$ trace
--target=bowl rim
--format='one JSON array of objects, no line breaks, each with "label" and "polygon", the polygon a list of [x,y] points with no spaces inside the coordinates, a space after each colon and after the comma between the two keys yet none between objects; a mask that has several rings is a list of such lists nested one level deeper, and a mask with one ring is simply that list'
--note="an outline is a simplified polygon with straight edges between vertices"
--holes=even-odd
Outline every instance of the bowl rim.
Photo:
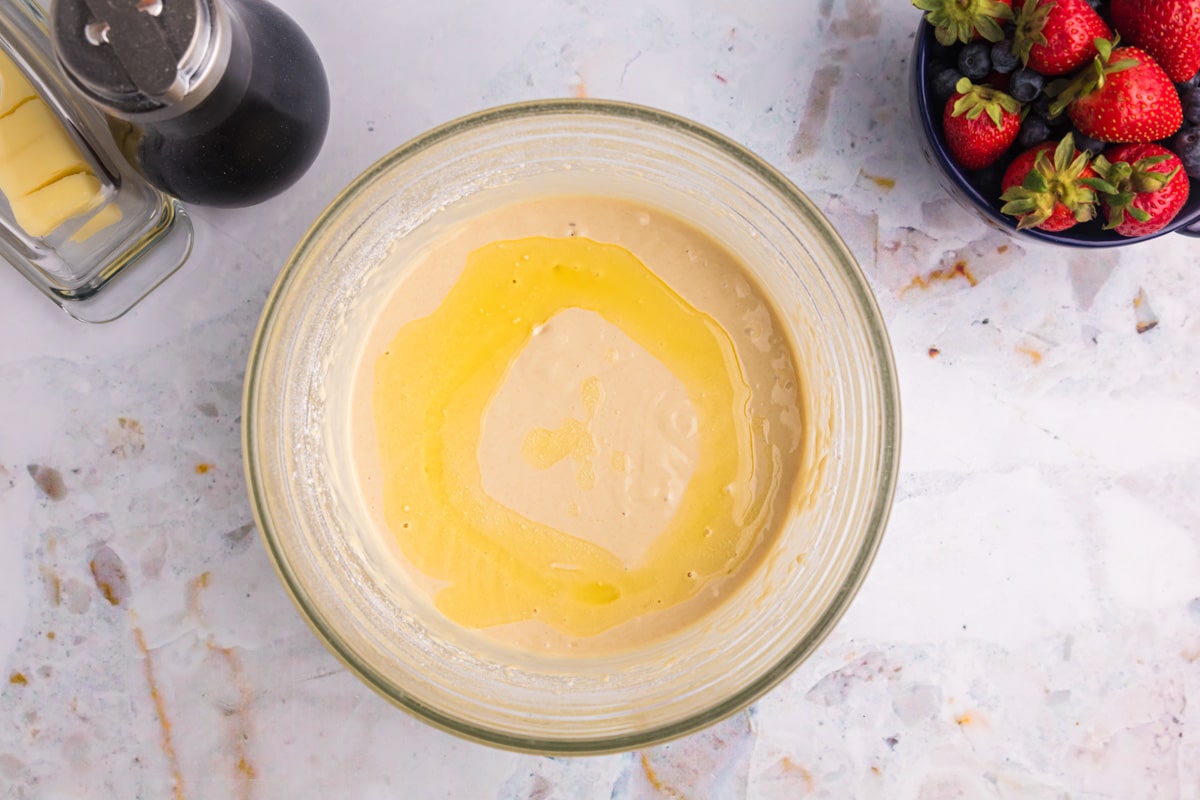
[{"label": "bowl rim", "polygon": [[[880,309],[861,268],[842,238],[815,205],[781,172],[738,143],[698,122],[658,109],[621,101],[586,98],[557,98],[519,102],[485,109],[450,121],[426,131],[384,155],[352,180],[320,213],[289,256],[268,295],[250,347],[242,398],[242,439],[244,472],[256,527],[277,576],[308,626],[340,662],[384,699],[441,730],[475,742],[514,751],[550,755],[591,755],[626,751],[679,738],[713,724],[745,708],[780,683],[821,644],[844,615],[866,577],[880,545],[891,512],[898,478],[901,430],[900,399],[893,352]],[[263,388],[260,379],[269,338],[279,320],[281,304],[311,250],[338,225],[340,212],[372,183],[434,145],[474,129],[529,117],[549,115],[591,115],[653,124],[690,137],[730,157],[778,192],[784,200],[817,223],[813,231],[824,236],[834,266],[841,268],[866,330],[880,409],[879,481],[866,515],[866,535],[830,605],[819,615],[813,627],[761,676],[713,705],[676,721],[629,733],[568,739],[514,735],[473,724],[416,700],[394,681],[358,659],[306,595],[304,588],[289,566],[278,541],[279,532],[268,512],[256,448],[258,419],[255,408]]]},{"label": "bowl rim", "polygon": [[926,75],[934,40],[934,27],[922,16],[915,34],[909,85],[912,108],[930,149],[929,154],[946,179],[951,181],[978,213],[985,214],[990,222],[1003,227],[1010,235],[1035,239],[1051,244],[1088,249],[1126,246],[1148,241],[1173,232],[1192,238],[1200,238],[1200,202],[1190,215],[1181,214],[1161,229],[1151,234],[1135,237],[1122,237],[1114,233],[1112,238],[1096,239],[1084,239],[1058,233],[1032,228],[1018,230],[1016,219],[1000,212],[965,176],[963,172],[948,156],[942,127],[935,123],[934,107],[930,102]]}]

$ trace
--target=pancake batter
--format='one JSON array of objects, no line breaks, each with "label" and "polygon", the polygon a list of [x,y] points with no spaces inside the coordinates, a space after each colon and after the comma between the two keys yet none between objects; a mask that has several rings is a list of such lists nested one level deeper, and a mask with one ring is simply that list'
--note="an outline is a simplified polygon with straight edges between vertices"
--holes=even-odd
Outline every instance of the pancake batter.
[{"label": "pancake batter", "polygon": [[553,197],[519,203],[483,214],[457,227],[414,259],[369,337],[355,380],[352,428],[359,482],[378,528],[393,538],[413,580],[449,620],[519,646],[537,649],[592,651],[627,646],[687,625],[720,602],[721,593],[754,567],[788,515],[798,475],[802,402],[793,351],[768,302],[739,261],[702,232],[665,213],[625,200],[601,197]]}]

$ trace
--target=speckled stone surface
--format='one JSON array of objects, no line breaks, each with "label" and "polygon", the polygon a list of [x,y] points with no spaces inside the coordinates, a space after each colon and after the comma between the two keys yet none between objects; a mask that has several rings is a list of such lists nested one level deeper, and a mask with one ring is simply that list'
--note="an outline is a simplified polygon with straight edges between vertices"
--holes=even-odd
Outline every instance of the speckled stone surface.
[{"label": "speckled stone surface", "polygon": [[[906,2],[675,0],[631,3],[536,0],[505,4],[450,0],[426,4],[283,2],[323,53],[335,96],[331,136],[313,171],[283,197],[248,211],[195,211],[198,243],[190,263],[122,321],[99,328],[73,323],[7,268],[0,271],[0,798],[930,798],[1200,798],[1200,402],[1200,247],[1179,235],[1104,254],[1072,252],[1009,240],[963,212],[940,191],[910,129],[904,78],[917,13]],[[749,146],[806,190],[847,239],[874,287],[894,341],[904,412],[903,470],[891,524],[873,570],[848,615],[816,655],[748,711],[684,740],[634,753],[583,759],[538,758],[487,749],[433,730],[383,702],[328,655],[291,607],[254,533],[239,456],[240,392],[249,339],[274,276],[305,227],[347,181],[395,145],[454,116],[512,100],[582,94],[641,102],[693,117]]]}]

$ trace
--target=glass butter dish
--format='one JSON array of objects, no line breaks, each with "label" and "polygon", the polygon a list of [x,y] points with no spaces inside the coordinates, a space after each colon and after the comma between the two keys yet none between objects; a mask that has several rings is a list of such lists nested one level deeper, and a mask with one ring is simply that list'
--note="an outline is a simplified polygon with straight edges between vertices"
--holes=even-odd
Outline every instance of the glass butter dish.
[{"label": "glass butter dish", "polygon": [[59,69],[51,47],[47,21],[41,9],[29,0],[8,0],[0,4],[0,255],[73,317],[88,322],[105,322],[119,317],[185,262],[192,246],[192,225],[180,202],[150,186],[120,155],[104,115],[72,91]]}]

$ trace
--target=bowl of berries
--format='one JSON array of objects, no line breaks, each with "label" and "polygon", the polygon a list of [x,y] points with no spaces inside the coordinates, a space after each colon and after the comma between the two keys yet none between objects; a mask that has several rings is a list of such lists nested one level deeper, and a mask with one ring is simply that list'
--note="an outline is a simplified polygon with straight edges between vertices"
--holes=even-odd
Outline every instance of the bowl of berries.
[{"label": "bowl of berries", "polygon": [[1073,247],[1119,246],[1175,232],[1200,238],[1200,0],[912,0],[925,14],[917,30],[911,66],[911,107],[923,149],[950,194],[989,223],[1020,236]]}]

